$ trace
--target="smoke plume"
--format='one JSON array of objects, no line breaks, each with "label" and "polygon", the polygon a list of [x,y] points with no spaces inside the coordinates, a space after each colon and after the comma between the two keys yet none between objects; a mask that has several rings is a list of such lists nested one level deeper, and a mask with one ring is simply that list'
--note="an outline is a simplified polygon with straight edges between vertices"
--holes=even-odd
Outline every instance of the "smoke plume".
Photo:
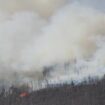
[{"label": "smoke plume", "polygon": [[46,79],[51,82],[57,82],[68,81],[73,80],[80,81],[89,76],[97,76],[102,77],[105,72],[105,45],[104,47],[105,41],[105,9],[103,4],[105,4],[104,0],[92,0],[94,1],[88,0],[0,0],[0,83],[9,84],[17,84],[21,82],[31,81],[37,81]]}]

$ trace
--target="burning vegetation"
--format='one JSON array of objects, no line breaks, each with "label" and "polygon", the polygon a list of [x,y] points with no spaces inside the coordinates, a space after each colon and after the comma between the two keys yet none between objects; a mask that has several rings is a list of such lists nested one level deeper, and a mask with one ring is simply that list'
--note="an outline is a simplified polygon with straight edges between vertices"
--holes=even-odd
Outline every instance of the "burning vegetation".
[{"label": "burning vegetation", "polygon": [[30,93],[29,89],[25,88],[18,88],[12,87],[7,91],[3,88],[1,89],[0,96],[0,105],[105,105],[105,76],[103,79],[99,80],[100,79],[95,79],[89,78],[88,81],[85,81],[80,84],[76,85],[73,82],[69,85],[66,84],[62,85],[59,84],[55,86],[49,86],[45,89],[41,89],[36,91],[31,91]]}]

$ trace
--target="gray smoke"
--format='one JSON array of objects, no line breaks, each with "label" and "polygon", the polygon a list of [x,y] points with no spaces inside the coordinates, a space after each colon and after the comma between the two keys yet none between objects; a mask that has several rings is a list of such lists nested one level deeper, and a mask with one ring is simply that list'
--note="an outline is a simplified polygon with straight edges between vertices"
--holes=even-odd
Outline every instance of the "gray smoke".
[{"label": "gray smoke", "polygon": [[105,0],[92,0],[94,1],[88,0],[0,0],[0,82],[6,84],[17,84],[26,82],[43,80],[47,79],[50,83],[55,82],[69,81],[72,80],[80,81],[89,76],[97,76],[102,77],[105,72],[105,46],[104,48],[105,40],[105,6],[104,8]]}]

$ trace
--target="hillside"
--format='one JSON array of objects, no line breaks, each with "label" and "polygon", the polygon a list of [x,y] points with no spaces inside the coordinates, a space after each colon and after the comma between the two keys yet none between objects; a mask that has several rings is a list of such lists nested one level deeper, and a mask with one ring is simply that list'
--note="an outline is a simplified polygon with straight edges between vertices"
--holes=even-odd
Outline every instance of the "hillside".
[{"label": "hillside", "polygon": [[96,80],[90,79],[87,83],[85,80],[83,83],[76,85],[75,86],[73,82],[71,85],[61,85],[45,88],[47,89],[43,89],[36,91],[34,91],[30,93],[26,92],[29,94],[24,97],[20,97],[21,92],[23,92],[23,90],[19,89],[14,87],[10,88],[8,92],[4,91],[6,90],[4,89],[3,88],[0,94],[0,105],[105,105],[105,78],[104,78],[100,80]]}]

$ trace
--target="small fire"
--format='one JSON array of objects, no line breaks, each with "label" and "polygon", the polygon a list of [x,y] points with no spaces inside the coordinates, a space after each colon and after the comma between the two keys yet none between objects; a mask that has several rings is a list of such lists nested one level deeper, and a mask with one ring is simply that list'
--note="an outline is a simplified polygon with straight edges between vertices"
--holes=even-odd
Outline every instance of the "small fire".
[{"label": "small fire", "polygon": [[18,96],[22,97],[26,97],[29,96],[29,93],[27,92],[23,92]]}]

